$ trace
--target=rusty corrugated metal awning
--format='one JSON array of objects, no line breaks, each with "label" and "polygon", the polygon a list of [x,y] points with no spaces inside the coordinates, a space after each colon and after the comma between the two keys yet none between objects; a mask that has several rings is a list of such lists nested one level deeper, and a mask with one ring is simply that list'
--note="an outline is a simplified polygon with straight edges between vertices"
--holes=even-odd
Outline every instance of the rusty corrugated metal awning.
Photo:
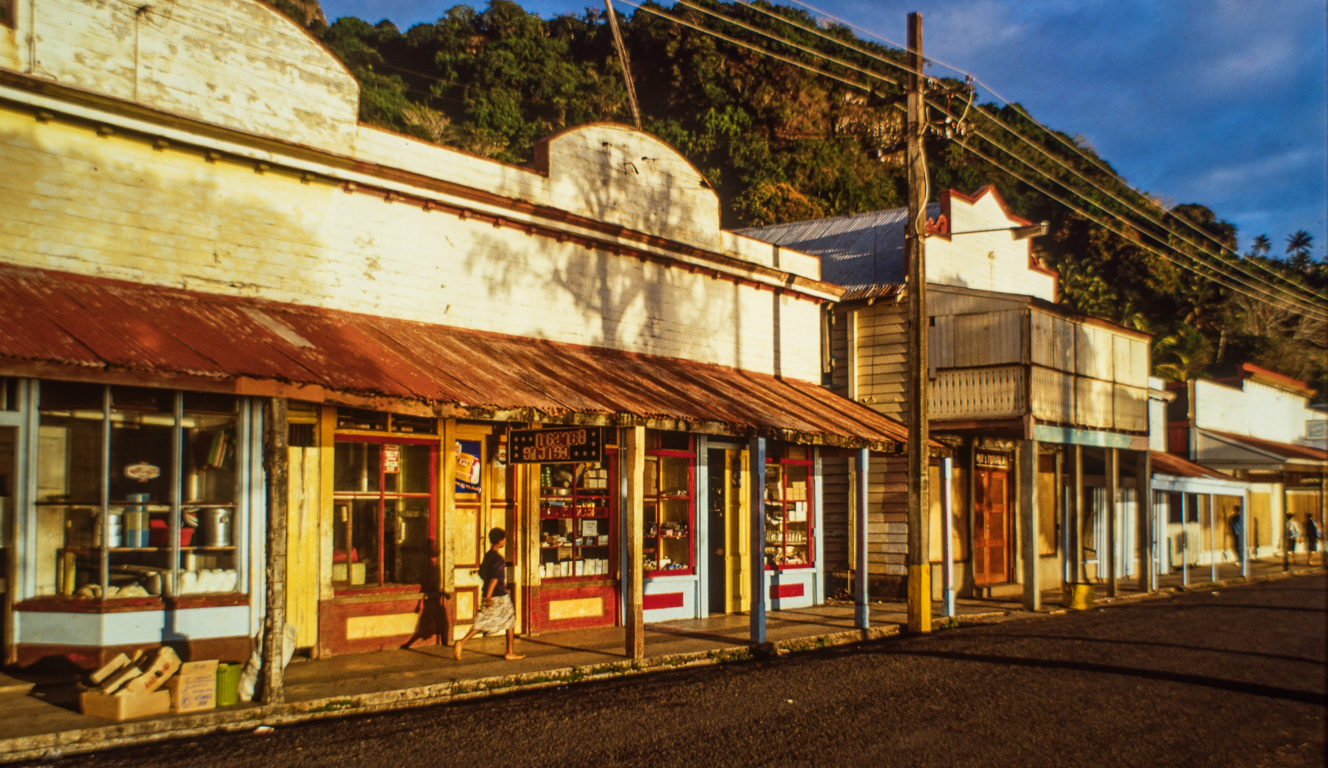
[{"label": "rusty corrugated metal awning", "polygon": [[276,302],[222,296],[39,270],[0,266],[0,374],[125,381],[294,397],[391,409],[424,407],[442,415],[524,421],[642,423],[740,435],[758,433],[777,438],[838,445],[891,445],[907,440],[904,426],[813,383],[707,364]]},{"label": "rusty corrugated metal awning", "polygon": [[1149,454],[1153,473],[1169,475],[1177,477],[1219,479],[1235,482],[1236,478],[1221,473],[1174,454],[1150,450]]}]

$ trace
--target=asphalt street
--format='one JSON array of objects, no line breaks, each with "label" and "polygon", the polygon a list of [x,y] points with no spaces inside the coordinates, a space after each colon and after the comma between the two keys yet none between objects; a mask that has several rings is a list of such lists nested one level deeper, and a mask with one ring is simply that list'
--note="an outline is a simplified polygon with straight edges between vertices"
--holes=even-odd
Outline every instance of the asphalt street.
[{"label": "asphalt street", "polygon": [[413,766],[454,765],[683,767],[718,765],[1083,766],[1324,766],[1328,671],[1328,578],[1317,576],[1200,592],[1078,613],[936,632],[929,636],[894,638],[858,646],[592,683],[389,714],[57,759],[60,766]]}]

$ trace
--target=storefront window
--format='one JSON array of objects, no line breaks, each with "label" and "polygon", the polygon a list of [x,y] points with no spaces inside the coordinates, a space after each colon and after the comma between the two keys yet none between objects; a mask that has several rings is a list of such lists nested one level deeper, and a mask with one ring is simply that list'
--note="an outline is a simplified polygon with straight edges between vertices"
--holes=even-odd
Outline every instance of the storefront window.
[{"label": "storefront window", "polygon": [[643,569],[648,576],[694,574],[694,500],[693,496],[695,455],[692,447],[691,436],[683,433],[648,433],[648,442],[658,446],[649,448],[645,460]]},{"label": "storefront window", "polygon": [[568,464],[540,464],[540,575],[543,580],[566,578],[611,578],[613,574],[615,499],[613,458],[605,462]]},{"label": "storefront window", "polygon": [[137,388],[45,382],[41,386],[36,511],[37,555],[37,594],[99,599],[234,592],[241,587],[240,552],[234,539],[242,518],[237,489],[241,452],[238,398]]},{"label": "storefront window", "polygon": [[379,586],[387,584],[436,585],[434,542],[437,450],[436,442],[339,437],[334,452],[333,584],[344,586]]},{"label": "storefront window", "polygon": [[811,462],[799,459],[785,459],[768,462],[766,469],[765,502],[766,511],[765,550],[765,566],[774,568],[807,566],[812,564],[812,544],[814,517],[812,509]]}]

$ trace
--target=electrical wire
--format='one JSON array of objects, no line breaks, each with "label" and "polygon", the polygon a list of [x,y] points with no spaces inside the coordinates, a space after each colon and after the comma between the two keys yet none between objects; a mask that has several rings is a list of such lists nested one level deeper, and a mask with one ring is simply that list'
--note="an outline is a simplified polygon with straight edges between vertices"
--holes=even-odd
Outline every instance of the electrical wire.
[{"label": "electrical wire", "polygon": [[[1210,264],[1199,260],[1194,255],[1181,253],[1197,266],[1190,266],[1153,246],[1140,242],[1141,246],[1180,267],[1207,279],[1211,279],[1229,289],[1263,302],[1282,306],[1299,314],[1317,316],[1322,310],[1316,306],[1308,310],[1298,305],[1293,305],[1266,290],[1242,282]],[[777,59],[863,90],[868,90],[866,86],[826,72],[815,67],[794,61],[702,26],[688,22],[665,12],[624,0],[627,4],[700,32]],[[1128,239],[1132,239],[1128,233],[1110,225],[1060,196],[1002,166],[997,166],[1051,198],[1109,230]],[[1137,231],[1142,231],[1115,211],[1103,209],[1106,214],[1121,224]],[[1016,155],[984,135],[985,139],[1017,159]],[[1068,190],[1091,204],[1098,205],[1080,193],[1074,190]],[[827,60],[832,59],[823,53],[811,52],[816,56]],[[762,32],[763,36],[773,39],[782,40],[776,35]],[[1042,173],[1036,166],[1025,163],[1029,167]],[[983,156],[994,165],[998,165],[995,160]],[[893,66],[902,66],[887,60]],[[934,108],[944,109],[933,103]],[[1053,179],[1058,185],[1063,183]]]},{"label": "electrical wire", "polygon": [[[1172,228],[1165,220],[1123,199],[1050,153],[991,112],[979,104],[976,110],[1039,153],[1100,191],[1136,214],[1145,218],[1190,246],[1201,250],[1249,277],[1297,299],[1303,299],[1302,294],[1327,301],[1328,295],[1321,294],[1306,286],[1294,283],[1263,264],[1251,262],[1280,281],[1286,282],[1291,288],[1274,284],[1243,267],[1240,255],[1207,232],[1199,228],[1183,216],[1172,215],[1173,219],[1196,231],[1217,246],[1216,254]],[[891,66],[908,71],[908,67],[858,45],[828,34],[821,30],[790,19],[772,10],[755,5],[749,0],[737,0],[747,8]],[[1019,107],[1019,111],[1042,130],[1073,149],[1082,157],[1089,160],[1125,189],[1141,197],[1145,195],[1122,182],[1116,173],[1063,137],[1027,115],[1026,111]],[[805,3],[797,2],[801,5],[848,27],[865,33],[871,34]],[[980,82],[970,73],[949,65],[943,65],[962,74],[971,82]],[[957,124],[962,125],[972,102],[971,98],[963,114],[958,117]],[[1237,257],[1234,262],[1223,255],[1226,251]],[[878,36],[881,40],[899,47],[894,43]],[[987,87],[988,91],[1000,98],[993,90]],[[987,137],[994,145],[994,139]]]},{"label": "electrical wire", "polygon": [[[988,84],[969,71],[935,58],[925,58],[926,62],[934,63],[964,76],[972,83],[981,87],[1004,105],[1013,109],[1042,131],[1135,194],[1147,199],[1146,194],[1129,186],[1120,179],[1119,174],[1094,155],[1085,151],[1078,145],[1034,118],[1022,105],[1007,99]],[[1279,280],[1285,281],[1286,277],[1258,261],[1244,260],[1241,255],[1208,232],[1183,216],[1173,214],[1173,219],[1215,244],[1220,252],[1225,251],[1244,263],[1249,263]],[[785,0],[794,5],[799,6],[854,31],[901,49],[906,47],[801,0]],[[736,0],[756,10],[808,31],[814,30],[752,4],[751,0]],[[1319,293],[1305,286],[1286,281],[1303,292],[1320,299],[1328,299],[1328,295]],[[867,51],[829,36],[824,36],[867,55],[873,55]],[[979,105],[978,110],[995,121],[1000,120]],[[901,66],[887,59],[880,59],[893,66]]]}]

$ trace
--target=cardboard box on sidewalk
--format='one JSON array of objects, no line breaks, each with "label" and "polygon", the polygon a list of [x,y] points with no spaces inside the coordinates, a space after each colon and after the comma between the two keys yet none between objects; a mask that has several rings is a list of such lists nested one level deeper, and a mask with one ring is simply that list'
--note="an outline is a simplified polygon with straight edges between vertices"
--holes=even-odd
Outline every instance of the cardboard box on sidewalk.
[{"label": "cardboard box on sidewalk", "polygon": [[216,707],[216,681],[219,662],[214,660],[183,663],[176,675],[167,681],[166,685],[170,694],[171,708],[178,712],[187,712],[209,710]]},{"label": "cardboard box on sidewalk", "polygon": [[133,693],[124,693],[109,695],[96,691],[83,692],[80,697],[82,713],[87,716],[100,717],[118,721],[170,712],[171,696],[165,689],[151,692]]}]

